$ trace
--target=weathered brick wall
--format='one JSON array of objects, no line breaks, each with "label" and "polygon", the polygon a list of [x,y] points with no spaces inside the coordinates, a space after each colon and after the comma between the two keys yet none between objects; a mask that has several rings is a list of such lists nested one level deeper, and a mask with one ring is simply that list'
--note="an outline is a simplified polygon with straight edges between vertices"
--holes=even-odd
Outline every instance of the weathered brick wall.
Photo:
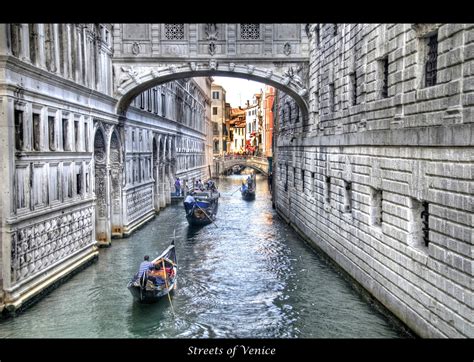
[{"label": "weathered brick wall", "polygon": [[[280,93],[275,181],[276,185],[275,202],[277,209],[306,237],[325,252],[400,319],[422,337],[474,337],[473,321],[473,244],[472,239],[473,201],[473,132],[471,111],[474,103],[474,25],[460,24],[444,24],[413,26],[409,24],[336,24],[311,25],[310,105],[311,109],[310,132],[303,132],[296,120],[289,120],[283,109],[290,99]],[[424,70],[427,37],[438,32],[437,80],[435,85],[426,87]],[[384,57],[388,63],[388,95],[382,95]]]}]

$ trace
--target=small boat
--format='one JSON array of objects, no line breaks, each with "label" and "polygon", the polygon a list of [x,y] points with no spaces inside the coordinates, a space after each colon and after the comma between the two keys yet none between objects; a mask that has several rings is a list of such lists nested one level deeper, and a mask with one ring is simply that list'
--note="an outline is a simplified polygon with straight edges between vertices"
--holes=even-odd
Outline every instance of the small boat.
[{"label": "small boat", "polygon": [[184,203],[186,214],[186,218],[189,224],[195,226],[201,226],[209,224],[215,221],[218,208],[218,199],[220,195],[214,188],[214,190],[196,191],[192,193],[192,197],[194,198],[194,202],[190,203]]},{"label": "small boat", "polygon": [[246,182],[242,184],[241,189],[241,194],[243,199],[246,200],[251,200],[255,199],[256,191],[256,181],[255,174],[254,174],[250,176],[249,177]]},{"label": "small boat", "polygon": [[151,262],[155,265],[155,269],[145,271],[141,276],[137,273],[128,284],[127,286],[135,300],[145,303],[155,302],[175,289],[177,285],[177,260],[175,246],[175,241],[174,237],[170,245],[167,249],[166,249],[156,258]]}]

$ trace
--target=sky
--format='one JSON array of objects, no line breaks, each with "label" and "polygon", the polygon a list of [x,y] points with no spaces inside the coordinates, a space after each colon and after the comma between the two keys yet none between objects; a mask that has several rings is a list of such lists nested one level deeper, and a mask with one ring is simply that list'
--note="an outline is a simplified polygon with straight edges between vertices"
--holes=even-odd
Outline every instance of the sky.
[{"label": "sky", "polygon": [[240,78],[225,77],[221,77],[213,76],[214,83],[222,86],[226,91],[226,102],[230,103],[231,107],[236,108],[239,106],[245,106],[247,99],[251,102],[252,98],[255,93],[259,93],[261,89],[264,90],[265,84]]}]

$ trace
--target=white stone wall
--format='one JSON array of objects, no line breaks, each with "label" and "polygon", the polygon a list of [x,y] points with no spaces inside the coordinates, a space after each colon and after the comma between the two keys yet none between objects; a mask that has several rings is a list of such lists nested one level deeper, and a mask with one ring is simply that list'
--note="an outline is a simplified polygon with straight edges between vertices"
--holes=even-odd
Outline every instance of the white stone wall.
[{"label": "white stone wall", "polygon": [[[53,283],[65,273],[72,271],[97,256],[96,241],[110,244],[110,238],[130,231],[170,201],[173,177],[190,172],[201,178],[207,172],[204,154],[207,143],[206,125],[209,121],[209,100],[210,82],[204,81],[208,88],[202,89],[194,82],[175,82],[161,86],[166,93],[166,115],[147,112],[161,110],[161,96],[151,106],[147,92],[143,108],[131,106],[126,119],[120,121],[116,109],[117,101],[113,96],[111,25],[106,24],[0,24],[0,54],[5,61],[0,69],[0,179],[5,180],[0,192],[1,215],[0,220],[0,308],[16,309],[27,299]],[[161,179],[153,175],[153,138],[163,140]],[[102,133],[101,145],[95,150],[96,132]],[[129,137],[134,130],[137,142],[131,145]],[[154,198],[158,191],[162,200]]]},{"label": "white stone wall", "polygon": [[[473,255],[472,251],[473,179],[472,108],[474,101],[474,78],[471,70],[474,58],[473,24],[416,25],[404,24],[337,24],[337,33],[333,24],[312,24],[311,29],[310,87],[311,117],[307,132],[302,133],[296,124],[284,120],[287,97],[280,95],[278,129],[275,181],[277,189],[274,194],[277,210],[289,220],[307,239],[326,253],[401,320],[422,337],[474,337],[473,320]],[[438,31],[437,84],[429,87],[424,86],[425,37]],[[381,91],[383,76],[381,60],[388,56],[388,96],[383,98]],[[423,232],[422,210],[427,210],[428,232]],[[332,101],[330,84],[334,84],[334,97]],[[354,103],[354,73],[357,77]]]}]

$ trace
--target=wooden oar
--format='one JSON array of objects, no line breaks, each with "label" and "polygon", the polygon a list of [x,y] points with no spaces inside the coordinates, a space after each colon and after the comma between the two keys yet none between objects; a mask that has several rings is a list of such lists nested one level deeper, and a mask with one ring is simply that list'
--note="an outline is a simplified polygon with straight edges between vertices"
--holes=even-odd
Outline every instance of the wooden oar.
[{"label": "wooden oar", "polygon": [[162,260],[162,265],[165,277],[165,285],[168,290],[168,291],[167,295],[170,303],[173,316],[175,316],[174,310],[171,299],[170,294],[170,292],[167,281],[167,274],[164,261],[164,257]]},{"label": "wooden oar", "polygon": [[197,203],[196,201],[195,206],[196,206],[200,209],[213,224],[217,227],[218,227],[217,225],[207,213],[197,204]]},{"label": "wooden oar", "polygon": [[241,186],[239,186],[239,188],[234,191],[231,195],[231,196],[236,192],[241,189]]}]

